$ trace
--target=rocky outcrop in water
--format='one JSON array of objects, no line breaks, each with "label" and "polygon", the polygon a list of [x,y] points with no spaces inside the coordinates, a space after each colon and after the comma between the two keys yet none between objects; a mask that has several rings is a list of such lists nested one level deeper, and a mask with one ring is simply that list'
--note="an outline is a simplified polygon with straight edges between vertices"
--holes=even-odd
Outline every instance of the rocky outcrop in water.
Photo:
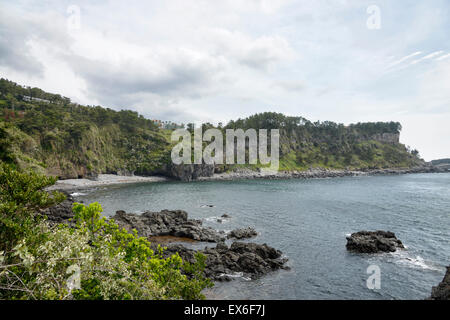
[{"label": "rocky outcrop in water", "polygon": [[394,252],[399,248],[404,248],[402,241],[398,240],[393,232],[385,231],[362,231],[353,233],[347,238],[347,242],[346,246],[347,250],[352,251],[363,253],[392,252]]},{"label": "rocky outcrop in water", "polygon": [[448,266],[447,269],[446,274],[445,274],[443,279],[439,285],[432,288],[432,291],[430,299],[433,300],[450,300],[450,266]]},{"label": "rocky outcrop in water", "polygon": [[227,236],[228,239],[232,239],[232,238],[240,240],[241,239],[251,238],[258,235],[258,234],[255,229],[251,227],[246,227],[248,228],[242,228],[236,229],[231,231]]},{"label": "rocky outcrop in water", "polygon": [[[164,210],[160,212],[146,212],[140,215],[117,211],[113,218],[119,225],[129,231],[136,229],[139,235],[150,238],[157,236],[171,236],[218,243],[215,248],[208,248],[198,251],[186,247],[180,244],[168,244],[164,253],[166,257],[178,252],[183,260],[191,263],[195,262],[195,253],[200,252],[207,256],[205,276],[215,280],[231,280],[237,273],[253,279],[257,278],[272,271],[285,268],[286,258],[281,258],[281,252],[265,244],[234,242],[229,248],[225,243],[225,234],[208,227],[203,227],[201,220],[188,219],[187,212],[180,210]],[[251,227],[234,230],[230,233],[231,237],[240,239],[250,237],[258,233]],[[151,241],[153,246],[157,246],[157,241]]]},{"label": "rocky outcrop in water", "polygon": [[171,236],[187,238],[199,241],[212,242],[218,242],[225,239],[225,232],[221,233],[209,227],[204,227],[201,220],[188,219],[188,215],[186,211],[180,210],[163,210],[160,212],[151,212],[149,211],[139,215],[125,212],[126,211],[117,211],[115,215],[112,218],[117,222],[119,226],[124,228],[129,231],[136,229],[139,235],[144,237],[161,236],[171,235]]},{"label": "rocky outcrop in water", "polygon": [[[217,243],[216,247],[197,251],[180,244],[164,244],[167,249],[163,251],[166,257],[178,252],[183,260],[194,263],[196,251],[202,253],[207,257],[204,273],[206,277],[219,281],[226,281],[231,280],[237,276],[242,276],[255,279],[272,271],[289,268],[285,265],[288,259],[283,257],[281,252],[265,244],[235,242],[228,246],[224,241],[226,237],[224,232],[219,232],[211,228],[202,226],[202,220],[188,219],[187,211],[179,210],[163,210],[159,212],[145,212],[141,214],[126,213],[125,211],[117,211],[113,218],[119,226],[129,231],[136,229],[139,235],[150,239],[152,246],[156,247],[159,243],[156,238],[167,236],[177,237],[181,241],[185,238],[200,241]],[[63,203],[46,210],[50,223],[62,223],[73,217],[72,209],[73,199],[69,194],[67,198]],[[233,230],[228,237],[240,239],[251,237],[258,234],[252,227]],[[224,218],[229,218],[229,215],[224,215]]]},{"label": "rocky outcrop in water", "polygon": [[[285,265],[288,259],[283,257],[281,252],[265,244],[235,242],[229,247],[223,242],[219,242],[215,248],[208,248],[198,251],[206,256],[206,267],[204,271],[205,276],[214,280],[221,281],[229,281],[237,275],[256,279],[270,272],[280,269],[290,269]],[[195,250],[177,244],[175,245],[169,245],[164,252],[166,257],[178,252],[183,260],[191,263],[195,262]]]}]

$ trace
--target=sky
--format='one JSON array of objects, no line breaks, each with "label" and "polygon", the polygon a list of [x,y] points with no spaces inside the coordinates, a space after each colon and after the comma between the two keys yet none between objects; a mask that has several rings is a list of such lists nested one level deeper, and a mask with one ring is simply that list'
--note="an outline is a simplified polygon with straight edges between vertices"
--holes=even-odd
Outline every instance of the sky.
[{"label": "sky", "polygon": [[399,121],[402,125],[401,142],[418,150],[425,160],[450,157],[450,4],[447,0],[314,0],[247,0],[83,1],[72,0],[10,1],[0,0],[0,77],[69,97],[76,103],[134,110],[151,119],[169,120],[180,123],[197,122],[225,123],[232,119],[243,118],[258,112],[272,111],[294,116],[301,116],[313,121],[333,121],[345,124],[372,121]]}]

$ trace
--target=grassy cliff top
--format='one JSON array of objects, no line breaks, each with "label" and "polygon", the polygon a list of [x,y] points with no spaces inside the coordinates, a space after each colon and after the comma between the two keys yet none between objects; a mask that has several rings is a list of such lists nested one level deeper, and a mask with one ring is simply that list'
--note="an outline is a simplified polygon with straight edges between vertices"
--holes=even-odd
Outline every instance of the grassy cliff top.
[{"label": "grassy cliff top", "polygon": [[[100,173],[132,173],[140,175],[169,174],[171,144],[170,136],[173,129],[180,127],[174,124],[163,130],[158,123],[144,117],[136,112],[128,110],[117,111],[99,106],[85,106],[74,103],[68,98],[46,92],[38,88],[25,87],[8,80],[0,79],[0,160],[14,163],[20,167],[30,167],[41,172],[65,178],[83,177]],[[216,126],[207,122],[202,126],[204,130],[209,128],[230,129],[280,129],[280,170],[303,170],[313,167],[344,169],[411,167],[423,163],[416,150],[410,150],[398,141],[402,125],[397,122],[380,122],[351,124],[347,126],[329,121],[319,122],[312,122],[302,117],[292,117],[272,112],[264,112]],[[188,123],[187,128],[192,129],[193,125]]]}]

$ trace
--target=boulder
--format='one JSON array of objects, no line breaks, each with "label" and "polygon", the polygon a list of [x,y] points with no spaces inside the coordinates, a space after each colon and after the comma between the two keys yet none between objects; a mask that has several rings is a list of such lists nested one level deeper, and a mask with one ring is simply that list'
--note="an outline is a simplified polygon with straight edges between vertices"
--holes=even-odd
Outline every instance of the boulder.
[{"label": "boulder", "polygon": [[393,232],[385,231],[358,231],[360,232],[353,233],[347,238],[347,242],[346,246],[347,250],[352,251],[363,253],[393,252],[394,252],[399,248],[404,248],[402,241],[398,240]]},{"label": "boulder", "polygon": [[[286,266],[287,258],[283,258],[281,252],[265,244],[235,242],[229,247],[223,242],[219,242],[215,248],[208,248],[198,251],[206,256],[206,266],[204,272],[205,276],[217,281],[227,281],[232,279],[234,274],[239,274],[252,279],[256,279],[270,272],[280,269],[290,269]],[[167,246],[164,255],[169,256],[178,252],[182,259],[191,263],[195,262],[195,250],[187,248],[179,244]]]},{"label": "boulder", "polygon": [[70,218],[71,220],[74,216],[72,209],[73,204],[75,201],[69,193],[63,192],[66,196],[66,199],[60,203],[46,209],[41,212],[41,214],[45,215],[50,224],[54,224],[65,223],[72,225],[74,223],[69,221]]},{"label": "boulder", "polygon": [[188,219],[188,215],[186,211],[180,210],[163,210],[160,212],[153,212],[147,211],[140,215],[118,211],[116,213],[112,218],[122,227],[129,231],[136,229],[139,235],[145,237],[164,236],[168,235],[176,237],[193,239],[193,240],[209,242],[218,242],[225,239],[224,234],[217,231],[209,227],[204,227],[201,220]]},{"label": "boulder", "polygon": [[252,237],[257,236],[257,233],[255,229],[251,227],[246,227],[248,228],[242,228],[236,229],[231,231],[227,236],[228,239],[233,238],[240,240],[241,239],[251,238]]},{"label": "boulder", "polygon": [[169,175],[179,180],[186,181],[190,181],[195,180],[199,177],[209,177],[213,176],[214,172],[214,165],[202,163],[203,164],[184,164],[176,165],[172,164],[169,168]]},{"label": "boulder", "polygon": [[437,286],[432,287],[432,291],[430,299],[433,300],[450,300],[450,266],[448,266],[446,272],[443,279],[439,285]]}]

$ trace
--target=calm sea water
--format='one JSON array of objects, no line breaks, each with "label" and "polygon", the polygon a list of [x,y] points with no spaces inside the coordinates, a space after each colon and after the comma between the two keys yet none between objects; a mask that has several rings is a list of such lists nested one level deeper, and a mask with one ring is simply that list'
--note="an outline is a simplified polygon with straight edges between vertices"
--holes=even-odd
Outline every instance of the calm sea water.
[{"label": "calm sea water", "polygon": [[[181,209],[188,211],[190,218],[203,219],[205,224],[219,230],[229,230],[239,227],[254,226],[261,235],[249,241],[268,244],[282,251],[289,259],[290,271],[281,270],[254,281],[238,278],[231,282],[217,284],[208,296],[212,298],[233,299],[424,299],[430,295],[431,288],[442,280],[446,266],[450,264],[450,173],[439,174],[416,174],[393,176],[354,177],[323,179],[297,180],[258,180],[215,182],[173,182],[124,185],[91,190],[77,198],[87,203],[98,201],[103,205],[105,215],[112,215],[117,210],[122,209],[128,212],[142,212],[146,210]],[[396,253],[369,255],[346,252],[346,234],[362,230],[379,230],[392,230],[408,249]],[[371,265],[379,265],[381,272],[381,288],[377,290],[368,290],[366,283],[368,277],[367,268]],[[233,217],[226,223],[218,223],[215,218],[225,213]]]}]

